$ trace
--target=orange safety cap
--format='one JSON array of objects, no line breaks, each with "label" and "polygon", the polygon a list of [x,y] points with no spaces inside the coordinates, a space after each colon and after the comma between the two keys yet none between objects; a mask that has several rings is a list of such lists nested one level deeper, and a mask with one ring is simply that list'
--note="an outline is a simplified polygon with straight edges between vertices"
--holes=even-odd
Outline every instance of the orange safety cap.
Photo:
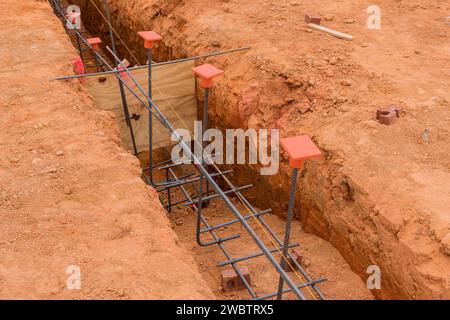
[{"label": "orange safety cap", "polygon": [[318,148],[310,138],[308,135],[304,135],[302,136],[298,136],[285,138],[280,141],[283,148],[289,155],[289,162],[291,167],[296,168],[301,168],[303,164],[305,159],[318,157],[322,154]]},{"label": "orange safety cap", "polygon": [[211,88],[213,84],[213,78],[214,78],[223,74],[224,72],[223,70],[219,69],[214,66],[210,64],[204,64],[197,67],[193,68],[193,72],[201,79],[201,81],[200,85],[204,88]]},{"label": "orange safety cap", "polygon": [[153,47],[153,42],[157,41],[161,41],[163,39],[160,35],[153,31],[139,31],[138,34],[140,37],[144,39],[144,47],[147,49],[152,49]]},{"label": "orange safety cap", "polygon": [[87,42],[96,50],[98,50],[99,46],[102,42],[100,38],[98,37],[94,37],[96,38],[91,38],[87,39]]}]

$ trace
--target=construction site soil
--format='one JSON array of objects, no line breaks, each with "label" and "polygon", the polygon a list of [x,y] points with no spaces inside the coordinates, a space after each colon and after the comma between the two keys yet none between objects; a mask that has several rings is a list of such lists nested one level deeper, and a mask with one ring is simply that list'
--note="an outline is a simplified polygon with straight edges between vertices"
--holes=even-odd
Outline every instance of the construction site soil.
[{"label": "construction site soil", "polygon": [[[450,93],[448,82],[450,75],[450,4],[446,1],[378,1],[382,16],[381,30],[367,29],[367,2],[362,0],[324,1],[238,1],[162,0],[110,0],[113,27],[139,61],[118,41],[119,54],[135,64],[145,64],[146,58],[137,30],[154,30],[165,38],[155,50],[154,60],[161,61],[243,46],[252,46],[249,51],[206,60],[226,71],[212,91],[210,107],[211,126],[221,128],[279,128],[282,137],[303,134],[311,136],[325,155],[320,159],[306,162],[299,184],[296,230],[292,240],[300,242],[311,274],[329,278],[321,287],[329,298],[450,299],[450,139]],[[195,247],[194,218],[184,207],[170,214],[171,226],[158,200],[158,195],[140,180],[139,161],[121,148],[113,114],[97,111],[84,86],[75,81],[58,83],[47,81],[53,76],[71,74],[71,61],[75,53],[61,25],[46,2],[6,0],[1,3],[0,53],[3,69],[0,74],[0,133],[2,157],[0,161],[0,207],[3,219],[0,225],[0,297],[147,298],[246,298],[243,292],[234,294],[222,293],[219,281],[220,270],[214,264],[222,259],[216,250]],[[254,183],[256,188],[248,193],[252,202],[261,208],[272,207],[275,214],[269,218],[281,233],[288,200],[290,168],[284,156],[279,175],[261,176],[257,166],[234,166],[233,180],[243,184]],[[107,27],[92,2],[101,7],[98,0],[78,0],[72,2],[80,6],[84,23],[91,33],[108,41]],[[320,16],[325,26],[354,35],[354,41],[345,41],[308,28],[302,18],[310,10]],[[404,110],[395,125],[382,125],[375,120],[376,110],[393,105]],[[79,265],[85,277],[81,291],[65,290],[68,265]],[[373,265],[381,267],[381,289],[369,291],[366,287],[367,268]],[[267,265],[257,260],[253,265],[257,288],[266,290]],[[225,214],[223,208],[212,206],[208,212],[212,219]]]}]

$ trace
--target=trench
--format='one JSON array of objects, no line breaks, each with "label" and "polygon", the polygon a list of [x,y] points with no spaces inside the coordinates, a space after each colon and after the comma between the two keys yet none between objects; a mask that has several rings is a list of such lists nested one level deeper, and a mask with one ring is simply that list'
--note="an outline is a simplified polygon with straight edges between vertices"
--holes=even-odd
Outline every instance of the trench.
[{"label": "trench", "polygon": [[[323,216],[324,210],[315,199],[314,190],[317,182],[313,175],[321,176],[322,164],[311,164],[302,173],[297,203],[302,203],[301,212],[297,207],[296,214],[298,219],[294,221],[292,241],[300,243],[303,253],[302,265],[313,278],[325,277],[329,280],[319,286],[328,299],[373,299],[372,293],[367,289],[365,281],[361,276],[362,263],[351,255],[345,254],[345,242],[337,248],[324,239],[330,239],[330,234],[339,234],[343,238],[348,237],[339,230],[330,231],[330,224],[326,225],[327,218]],[[285,162],[283,163],[279,174],[272,177],[261,177],[258,166],[238,165],[232,167],[233,171],[232,177],[238,186],[251,183],[256,186],[245,193],[249,200],[260,209],[272,208],[273,213],[266,216],[278,236],[282,237],[285,223],[284,216],[287,208],[289,184],[289,171]],[[181,242],[192,254],[200,272],[218,298],[229,299],[247,299],[247,291],[225,292],[220,284],[220,269],[216,264],[225,259],[217,246],[205,248],[198,246],[195,239],[195,213],[188,207],[180,205],[174,207],[167,214]],[[112,22],[126,46],[117,40],[118,55],[134,63],[146,61],[146,55],[136,34],[141,28],[128,22],[123,13],[112,7]],[[277,279],[277,275],[265,258],[261,257],[242,264],[251,268],[252,282],[258,292],[273,292],[276,288],[276,282],[269,279]],[[90,34],[101,37],[104,43],[109,43],[109,35],[107,26],[89,0],[71,2],[80,6],[83,16],[83,21]],[[154,58],[155,62],[184,58],[200,53],[181,43],[169,45],[163,43],[154,50]],[[243,256],[258,250],[239,224],[221,230],[223,236],[238,233],[247,245],[242,247],[242,242],[232,242],[226,243],[236,256]],[[222,223],[225,217],[232,218],[231,212],[220,202],[212,201],[204,211],[212,224]],[[217,117],[212,117],[210,125],[224,130],[228,123],[221,123]],[[142,152],[138,157],[144,170],[148,165],[148,152]],[[160,150],[154,152],[155,161],[164,160],[166,155]],[[211,103],[212,111],[220,103],[213,93]],[[172,191],[172,197],[181,196],[180,191]],[[344,185],[343,190],[348,199],[350,192]],[[201,116],[202,101],[199,101],[199,116]],[[164,180],[161,172],[156,177]],[[210,59],[205,62],[212,63],[217,59]],[[94,2],[101,8],[98,0]],[[239,206],[235,198],[234,203]],[[197,95],[201,97],[200,90]],[[190,170],[188,165],[185,169]]]}]

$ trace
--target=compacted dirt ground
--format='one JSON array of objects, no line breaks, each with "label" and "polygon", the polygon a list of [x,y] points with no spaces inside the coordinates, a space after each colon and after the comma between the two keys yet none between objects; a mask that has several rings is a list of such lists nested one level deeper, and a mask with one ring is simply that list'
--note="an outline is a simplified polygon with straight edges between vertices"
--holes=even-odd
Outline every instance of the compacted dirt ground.
[{"label": "compacted dirt ground", "polygon": [[[137,0],[133,1],[111,0],[114,27],[141,61],[145,61],[145,53],[136,32],[140,30],[153,29],[165,37],[154,59],[164,60],[246,45],[253,47],[248,52],[207,60],[226,70],[225,74],[215,87],[211,105],[211,121],[221,128],[280,128],[282,136],[310,134],[325,154],[321,160],[308,162],[302,175],[301,194],[304,206],[297,213],[306,230],[318,235],[336,247],[355,271],[364,279],[368,265],[377,265],[381,268],[382,278],[381,290],[373,290],[378,298],[450,298],[450,228],[449,203],[450,159],[449,155],[450,91],[448,86],[450,58],[450,6],[448,1],[400,0],[381,0],[376,3],[381,8],[381,30],[367,29],[368,8],[373,2],[361,0],[324,1],[216,0],[206,2],[199,0]],[[254,167],[236,168],[243,183],[255,182],[259,187],[253,195],[260,207],[271,207],[281,215],[286,209],[289,167],[283,162],[280,175],[261,178]],[[303,20],[306,11],[322,16],[322,24],[353,35],[354,41],[344,41],[317,31],[309,30]],[[105,26],[89,0],[75,1],[81,5],[84,18],[93,33],[105,36]],[[405,110],[393,126],[380,125],[375,118],[376,109],[392,105]],[[122,47],[121,54],[135,63]]]},{"label": "compacted dirt ground", "polygon": [[[54,15],[47,2],[3,0],[0,4],[0,143],[0,299],[34,298],[55,299],[65,298],[164,299],[213,298],[214,296],[200,275],[192,257],[179,242],[161,206],[157,195],[142,182],[139,161],[119,147],[118,131],[112,114],[98,111],[82,86],[76,82],[66,83],[48,81],[54,76],[71,73],[71,63],[75,52],[60,22]],[[80,270],[81,288],[69,291],[67,284],[77,287],[76,270]]]},{"label": "compacted dirt ground", "polygon": [[[165,60],[247,45],[253,48],[246,52],[208,60],[226,71],[213,90],[210,111],[212,124],[221,128],[280,128],[282,136],[309,134],[323,151],[323,159],[307,162],[299,183],[302,209],[298,207],[294,238],[303,247],[305,266],[314,277],[325,276],[330,280],[321,286],[329,298],[450,298],[449,125],[450,6],[448,1],[398,0],[379,0],[382,21],[381,30],[369,30],[366,25],[368,1],[232,0],[211,0],[206,6],[202,0],[110,0],[114,27],[142,64],[146,56],[136,31],[153,29],[165,37],[156,51],[155,60]],[[119,147],[118,131],[111,114],[96,110],[84,87],[75,81],[61,83],[48,81],[51,77],[72,73],[71,64],[75,52],[61,25],[45,1],[6,1],[0,3],[0,114],[0,214],[0,298],[243,298],[245,293],[224,294],[220,289],[216,262],[223,259],[215,248],[206,249],[195,247],[192,213],[181,209],[172,213],[172,225],[166,217],[156,194],[141,181],[138,160]],[[283,159],[280,174],[270,177],[260,177],[256,167],[236,166],[233,178],[242,184],[253,183],[258,187],[248,195],[260,208],[270,207],[281,217],[286,210],[290,169]],[[344,41],[307,28],[303,20],[306,11],[322,16],[322,24],[355,35],[354,41]],[[91,33],[106,38],[106,26],[90,0],[79,0],[84,22]],[[375,109],[395,105],[405,110],[394,126],[384,126],[375,121]],[[255,278],[257,289],[266,292],[272,290],[263,279],[272,275],[266,263],[259,259],[249,266],[260,276]],[[367,266],[378,265],[381,269],[381,289],[369,292],[365,286]],[[81,290],[67,290],[69,266],[80,267]],[[213,222],[222,221],[223,208],[212,205],[208,212]],[[281,234],[283,219],[272,215],[270,220]],[[233,247],[240,255],[254,250],[250,241],[248,247]],[[122,56],[135,63],[122,45],[118,43]],[[241,232],[237,226],[229,231]],[[181,244],[171,227],[179,234]]]}]

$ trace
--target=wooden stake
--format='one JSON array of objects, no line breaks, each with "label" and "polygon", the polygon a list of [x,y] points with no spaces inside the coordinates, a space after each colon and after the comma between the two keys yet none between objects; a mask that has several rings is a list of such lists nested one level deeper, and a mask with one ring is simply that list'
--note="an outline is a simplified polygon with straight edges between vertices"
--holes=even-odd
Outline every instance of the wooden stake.
[{"label": "wooden stake", "polygon": [[309,23],[308,26],[309,28],[325,32],[326,33],[330,34],[338,38],[347,40],[351,41],[354,37],[350,35],[331,29],[326,27],[311,23]]}]

